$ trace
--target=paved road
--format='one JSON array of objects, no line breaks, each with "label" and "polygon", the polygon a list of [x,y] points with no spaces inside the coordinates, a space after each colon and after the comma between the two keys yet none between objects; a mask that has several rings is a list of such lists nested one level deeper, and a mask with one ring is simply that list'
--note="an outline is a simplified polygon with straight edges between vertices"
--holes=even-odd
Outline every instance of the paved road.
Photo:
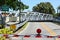
[{"label": "paved road", "polygon": [[36,29],[40,28],[42,31],[42,33],[40,34],[50,35],[40,24],[40,22],[29,22],[27,26],[24,30],[17,34],[23,35],[30,34],[37,34],[36,31]]},{"label": "paved road", "polygon": [[60,35],[60,31],[59,33],[60,29],[60,26],[56,24],[49,22],[50,23],[46,22],[44,23],[50,28],[58,35]]},{"label": "paved road", "polygon": [[[60,35],[60,31],[59,33],[60,29],[59,31],[60,27],[60,26],[57,25],[53,23],[49,22],[29,22],[27,26],[24,30],[17,34],[23,35],[30,34],[36,34],[36,29],[40,28],[42,31],[42,33],[40,34],[47,35],[52,35],[53,36]],[[55,40],[60,40],[60,39],[56,38]]]},{"label": "paved road", "polygon": [[[27,26],[24,30],[20,31],[21,32],[17,34],[22,35],[28,35],[33,34],[37,34],[36,31],[36,29],[40,28],[42,30],[41,34],[46,35],[52,35],[53,36],[60,35],[60,31],[59,33],[60,29],[59,31],[60,27],[60,26],[57,25],[53,23],[49,22],[29,22]],[[51,39],[47,38],[41,38],[37,39],[39,38],[35,38],[31,37],[33,38],[23,38],[23,40],[60,40],[60,39],[56,38],[49,38]],[[16,39],[14,38],[13,38],[14,40]],[[21,37],[20,39],[22,39]],[[19,39],[19,38],[18,37],[18,39]]]}]

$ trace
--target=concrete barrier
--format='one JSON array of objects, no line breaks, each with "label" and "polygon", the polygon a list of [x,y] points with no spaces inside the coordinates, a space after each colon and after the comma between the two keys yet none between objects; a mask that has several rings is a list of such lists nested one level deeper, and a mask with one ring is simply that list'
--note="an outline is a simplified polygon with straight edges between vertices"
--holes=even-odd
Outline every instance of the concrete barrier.
[{"label": "concrete barrier", "polygon": [[5,20],[6,23],[10,21],[14,21],[12,20],[17,19],[15,21],[19,22],[19,17],[6,17],[6,22]]},{"label": "concrete barrier", "polygon": [[17,17],[17,22],[19,22],[19,17]]},{"label": "concrete barrier", "polygon": [[9,17],[6,17],[6,22],[5,20],[6,23],[9,22]]},{"label": "concrete barrier", "polygon": [[17,21],[17,17],[9,17],[9,20],[10,22]]}]

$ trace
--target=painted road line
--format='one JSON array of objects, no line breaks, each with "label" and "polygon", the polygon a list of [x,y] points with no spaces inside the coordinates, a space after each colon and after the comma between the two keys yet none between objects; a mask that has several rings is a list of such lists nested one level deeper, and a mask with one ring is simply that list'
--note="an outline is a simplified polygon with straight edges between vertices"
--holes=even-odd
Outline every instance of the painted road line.
[{"label": "painted road line", "polygon": [[21,32],[27,27],[28,23],[26,23],[25,26],[25,28],[21,27],[23,28],[19,29],[16,33],[13,34],[17,34]]},{"label": "painted road line", "polygon": [[[54,36],[58,35],[50,28],[43,22],[40,22],[41,26],[46,30],[53,36]],[[56,40],[59,40],[57,37]]]},{"label": "painted road line", "polygon": [[21,31],[17,33],[18,35],[24,31],[25,30],[26,30],[29,24],[30,23],[28,23],[25,28]]}]

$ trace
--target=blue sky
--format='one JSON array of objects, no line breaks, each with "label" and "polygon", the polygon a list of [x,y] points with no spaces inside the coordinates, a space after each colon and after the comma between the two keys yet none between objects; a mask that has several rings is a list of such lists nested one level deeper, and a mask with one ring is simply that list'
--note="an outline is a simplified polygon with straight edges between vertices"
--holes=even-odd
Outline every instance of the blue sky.
[{"label": "blue sky", "polygon": [[[58,6],[60,5],[60,0],[21,0],[23,3],[29,6],[29,9],[28,10],[32,11],[33,6],[35,6],[35,5],[40,3],[41,2],[50,2],[53,6],[56,12]],[[27,11],[26,9],[25,11]]]}]

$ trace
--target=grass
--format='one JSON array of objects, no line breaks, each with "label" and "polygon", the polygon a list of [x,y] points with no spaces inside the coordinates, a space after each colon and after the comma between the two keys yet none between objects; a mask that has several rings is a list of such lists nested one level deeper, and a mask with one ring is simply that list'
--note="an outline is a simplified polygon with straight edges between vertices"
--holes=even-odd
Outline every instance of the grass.
[{"label": "grass", "polygon": [[[26,29],[26,27],[28,23],[28,22],[24,24],[21,29],[20,29],[16,32],[18,33],[24,29],[25,27]],[[0,40],[6,40],[6,38],[2,36],[0,36]],[[8,31],[7,28],[2,31],[6,31],[4,30]]]},{"label": "grass", "polygon": [[28,22],[21,28],[23,29],[27,26]]}]

